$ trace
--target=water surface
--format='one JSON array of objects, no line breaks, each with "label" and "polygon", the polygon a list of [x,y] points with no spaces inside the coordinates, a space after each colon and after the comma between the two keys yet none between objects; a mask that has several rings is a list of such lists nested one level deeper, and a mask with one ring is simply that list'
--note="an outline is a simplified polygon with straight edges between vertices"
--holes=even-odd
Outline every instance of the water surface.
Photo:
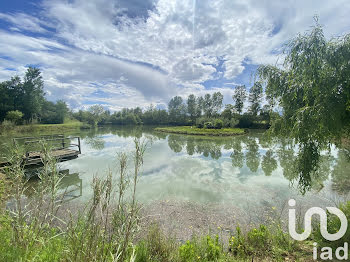
[{"label": "water surface", "polygon": [[64,162],[59,164],[60,169],[64,171],[67,176],[62,180],[62,188],[69,188],[71,199],[75,201],[86,202],[92,195],[91,185],[94,176],[99,177],[107,176],[108,171],[117,171],[117,152],[127,152],[131,154],[134,149],[134,138],[146,139],[149,143],[145,155],[141,178],[138,184],[138,200],[143,203],[149,203],[155,201],[186,201],[203,204],[213,204],[232,205],[245,209],[250,208],[271,207],[285,204],[289,198],[295,198],[309,205],[328,205],[344,199],[348,196],[350,176],[349,172],[350,164],[343,149],[332,148],[330,152],[324,152],[322,165],[311,191],[302,196],[297,187],[297,183],[292,183],[295,177],[293,170],[295,155],[295,147],[290,145],[290,141],[286,140],[268,141],[262,132],[251,132],[246,135],[231,137],[204,137],[159,133],[148,127],[104,127],[94,130],[85,130],[69,135],[77,135],[81,136],[82,154],[76,159]]}]

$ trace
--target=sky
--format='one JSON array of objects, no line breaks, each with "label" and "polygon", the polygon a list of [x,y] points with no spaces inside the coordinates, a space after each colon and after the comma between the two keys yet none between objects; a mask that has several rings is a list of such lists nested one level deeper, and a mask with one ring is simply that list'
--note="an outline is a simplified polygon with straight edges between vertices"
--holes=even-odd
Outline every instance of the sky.
[{"label": "sky", "polygon": [[350,0],[319,0],[315,1],[293,0],[138,0],[0,0],[0,81],[5,81],[16,75],[23,76],[28,66],[40,67],[45,84],[45,92],[48,100],[55,101],[62,98],[74,110],[85,109],[94,104],[100,104],[112,111],[139,106],[145,108],[151,104],[164,109],[172,96],[179,95],[185,98],[190,94],[202,95],[219,91],[224,95],[224,103],[232,103],[232,96],[235,85],[245,84],[249,88],[252,84],[255,71],[260,64],[276,64],[283,60],[282,50],[285,43],[293,37],[310,29],[314,22],[314,16],[317,15],[327,38],[336,37],[350,32]]}]

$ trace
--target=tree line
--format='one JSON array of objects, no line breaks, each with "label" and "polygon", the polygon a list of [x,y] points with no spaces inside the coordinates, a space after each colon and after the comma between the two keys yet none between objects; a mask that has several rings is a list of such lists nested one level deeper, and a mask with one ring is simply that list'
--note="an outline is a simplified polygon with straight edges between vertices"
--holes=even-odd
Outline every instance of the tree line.
[{"label": "tree line", "polygon": [[113,124],[116,125],[193,125],[202,128],[243,127],[241,128],[258,127],[265,127],[269,125],[270,115],[273,109],[268,105],[262,106],[263,90],[262,84],[257,82],[248,91],[244,85],[238,86],[234,89],[233,100],[232,104],[223,105],[223,95],[219,92],[209,93],[202,96],[196,96],[192,94],[185,99],[180,96],[175,96],[169,101],[167,110],[157,108],[152,105],[143,110],[139,107],[133,108],[125,108],[112,114],[109,110],[105,110],[101,105],[93,105],[87,110],[81,110],[73,114],[73,117],[82,122],[87,122],[93,125]]},{"label": "tree line", "polygon": [[[72,113],[64,101],[60,100],[54,103],[45,99],[44,86],[44,82],[40,70],[29,66],[22,80],[18,75],[11,78],[12,79],[0,83],[0,89],[1,93],[0,102],[0,121],[10,121],[15,124],[41,123],[46,124],[56,124],[63,123],[66,118],[73,118],[94,125],[114,124],[119,125],[196,125],[200,127],[215,128],[241,126],[239,127],[250,127],[257,123],[268,122],[269,118],[269,106],[261,106],[263,91],[261,83],[255,83],[248,91],[244,85],[236,87],[232,98],[234,103],[223,105],[223,95],[219,92],[196,97],[193,93],[184,99],[180,96],[175,96],[169,101],[167,110],[157,108],[152,105],[145,109],[139,107],[133,108],[125,108],[119,111],[111,113],[109,110],[105,110],[102,105],[94,105],[86,110],[82,110]],[[245,102],[250,104],[247,111],[244,112]]]},{"label": "tree line", "polygon": [[52,123],[54,124],[63,123],[64,119],[67,115],[69,111],[67,105],[64,101],[60,100],[55,103],[47,100],[45,97],[44,88],[44,82],[40,70],[37,68],[29,67],[27,70],[22,80],[19,76],[12,77],[9,81],[0,82],[0,121],[8,120],[17,124],[26,123]]}]

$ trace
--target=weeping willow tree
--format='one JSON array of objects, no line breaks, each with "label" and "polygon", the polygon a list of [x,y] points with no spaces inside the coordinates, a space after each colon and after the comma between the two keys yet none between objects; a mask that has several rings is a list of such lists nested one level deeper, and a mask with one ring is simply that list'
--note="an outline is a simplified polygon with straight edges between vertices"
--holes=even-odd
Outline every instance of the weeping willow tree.
[{"label": "weeping willow tree", "polygon": [[316,25],[309,31],[292,39],[285,47],[284,60],[281,66],[263,65],[258,68],[258,78],[265,83],[267,97],[273,100],[281,109],[281,114],[274,119],[270,130],[272,134],[292,137],[299,146],[294,172],[296,172],[300,188],[304,192],[310,188],[314,177],[318,175],[320,165],[321,151],[329,147],[331,143],[340,144],[342,138],[349,137],[350,117],[350,34],[329,40],[325,38],[322,28],[318,23],[316,18]]}]

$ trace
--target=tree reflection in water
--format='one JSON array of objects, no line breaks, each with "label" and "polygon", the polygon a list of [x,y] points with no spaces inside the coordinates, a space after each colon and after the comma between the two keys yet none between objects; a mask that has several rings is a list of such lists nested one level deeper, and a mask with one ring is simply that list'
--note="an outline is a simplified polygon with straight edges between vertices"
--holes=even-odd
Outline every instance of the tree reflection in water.
[{"label": "tree reflection in water", "polygon": [[[238,174],[239,179],[243,179],[248,175],[257,175],[262,172],[266,176],[271,176],[278,167],[282,168],[283,176],[291,182],[303,183],[298,180],[298,175],[295,169],[298,149],[290,139],[276,139],[270,140],[262,134],[253,134],[228,138],[222,137],[218,138],[210,137],[200,137],[171,134],[167,136],[169,148],[176,153],[185,151],[190,156],[197,154],[217,160],[229,153],[232,162],[232,166],[240,169],[242,174]],[[314,174],[312,174],[312,189],[318,190],[322,188],[324,182],[328,179],[331,173],[333,185],[333,189],[340,193],[346,194],[350,191],[350,162],[349,151],[341,148],[338,153],[338,157],[334,158],[329,152],[324,152],[321,156],[321,161]]]}]

